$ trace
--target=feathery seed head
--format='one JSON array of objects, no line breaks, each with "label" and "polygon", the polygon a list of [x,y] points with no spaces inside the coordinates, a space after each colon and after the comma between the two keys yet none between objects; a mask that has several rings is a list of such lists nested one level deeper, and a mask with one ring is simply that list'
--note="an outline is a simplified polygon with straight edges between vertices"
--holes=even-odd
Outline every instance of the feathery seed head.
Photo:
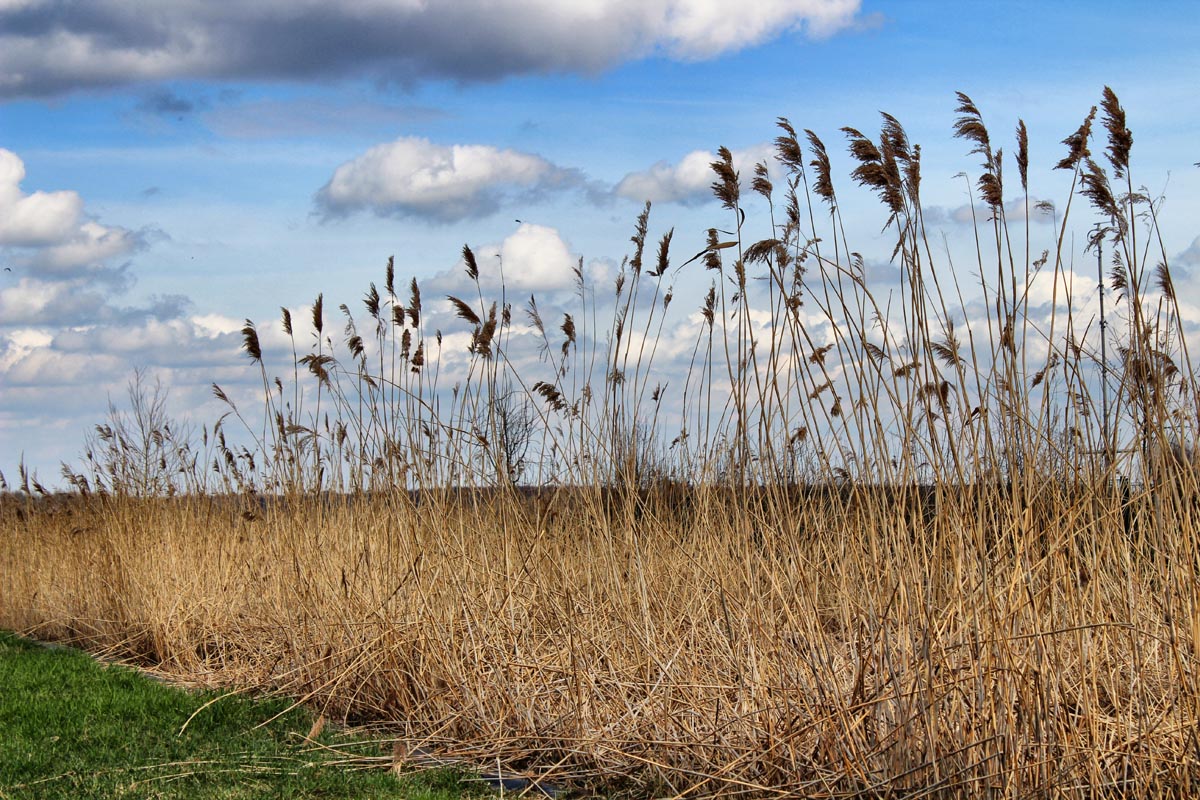
[{"label": "feathery seed head", "polygon": [[1109,145],[1106,150],[1109,161],[1113,167],[1115,178],[1123,178],[1128,169],[1133,136],[1126,124],[1126,114],[1114,92],[1110,87],[1104,86],[1101,105],[1103,113],[1102,122],[1109,135]]},{"label": "feathery seed head", "polygon": [[314,303],[312,309],[312,324],[315,331],[319,337],[323,330],[323,294],[319,294]]},{"label": "feathery seed head", "polygon": [[1019,120],[1016,131],[1017,147],[1017,152],[1016,159],[1023,193],[1027,193],[1028,189],[1028,136],[1026,126],[1023,120]]},{"label": "feathery seed head", "polygon": [[732,210],[737,209],[740,195],[739,175],[733,166],[732,155],[727,147],[723,146],[718,149],[718,158],[709,165],[718,178],[710,185],[715,196],[722,201],[723,207]]},{"label": "feathery seed head", "polygon": [[479,273],[476,258],[469,246],[464,244],[462,251],[462,256],[464,260],[466,271],[469,278],[474,282],[478,282]]},{"label": "feathery seed head", "polygon": [[803,171],[803,152],[797,138],[796,132],[787,119],[782,117],[778,119],[777,124],[785,133],[775,139],[776,159],[788,169],[789,173],[795,174]]},{"label": "feathery seed head", "polygon": [[452,296],[448,296],[447,298],[456,311],[456,316],[461,319],[473,325],[478,326],[481,322],[478,316],[469,304],[459,298]]},{"label": "feathery seed head", "polygon": [[959,103],[955,110],[958,115],[953,125],[955,138],[963,138],[975,144],[970,154],[979,154],[984,156],[984,167],[989,171],[993,169],[993,157],[990,145],[990,135],[982,120],[982,116],[978,108],[968,96],[961,92],[955,92]]},{"label": "feathery seed head", "polygon": [[564,313],[564,320],[561,326],[561,330],[565,337],[562,347],[562,353],[565,358],[571,346],[575,344],[576,340],[576,327],[572,315],[568,313]]},{"label": "feathery seed head", "polygon": [[648,200],[637,219],[635,227],[635,234],[631,237],[631,241],[635,246],[635,252],[629,263],[631,268],[635,275],[640,273],[643,265],[643,258],[645,243],[648,227],[648,220],[651,204]]},{"label": "feathery seed head", "polygon": [[380,313],[381,298],[374,283],[369,283],[369,288],[364,297],[364,305],[370,316],[378,322],[381,318]]},{"label": "feathery seed head", "polygon": [[773,191],[773,185],[769,179],[769,173],[765,162],[757,162],[754,168],[755,176],[751,185],[752,190],[770,201]]},{"label": "feathery seed head", "polygon": [[655,270],[649,275],[656,276],[661,276],[666,272],[669,266],[669,250],[675,228],[671,228],[660,240]]},{"label": "feathery seed head", "polygon": [[1063,169],[1072,170],[1076,169],[1082,160],[1090,157],[1090,150],[1088,144],[1091,137],[1091,129],[1097,110],[1094,105],[1085,119],[1078,129],[1062,141],[1068,148],[1068,155],[1058,162],[1055,169]]},{"label": "feathery seed head", "polygon": [[243,338],[243,348],[252,361],[257,362],[261,362],[262,358],[262,354],[256,329],[252,321],[246,318],[245,324],[241,331]]},{"label": "feathery seed head", "polygon": [[410,302],[407,311],[411,325],[414,329],[419,326],[421,315],[421,298],[419,286],[415,277],[411,280],[410,287]]},{"label": "feathery seed head", "polygon": [[711,270],[721,271],[722,267],[721,257],[719,253],[720,245],[716,228],[709,228],[707,234],[706,241],[707,247],[703,258],[706,269]]}]

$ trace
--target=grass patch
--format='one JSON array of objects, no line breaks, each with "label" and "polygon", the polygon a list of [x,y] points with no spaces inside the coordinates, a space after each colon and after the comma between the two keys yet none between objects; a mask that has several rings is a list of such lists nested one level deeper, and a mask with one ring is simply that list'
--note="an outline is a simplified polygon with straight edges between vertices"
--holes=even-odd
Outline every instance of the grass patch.
[{"label": "grass patch", "polygon": [[[0,631],[0,798],[265,798],[458,798],[464,793],[452,771],[442,771],[399,780],[385,770],[352,770],[332,763],[329,755],[303,741],[313,722],[311,714],[282,700],[253,700],[210,692],[189,692],[157,682],[127,667],[101,664],[79,651],[49,649]],[[346,736],[325,732],[315,740],[324,745],[346,744]],[[367,754],[374,745],[364,742],[355,752]]]}]

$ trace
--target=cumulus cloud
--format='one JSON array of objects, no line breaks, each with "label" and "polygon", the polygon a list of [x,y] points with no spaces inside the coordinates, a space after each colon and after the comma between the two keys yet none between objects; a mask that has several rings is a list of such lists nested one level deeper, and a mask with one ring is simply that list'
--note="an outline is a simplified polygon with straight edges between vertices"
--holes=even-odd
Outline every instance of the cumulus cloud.
[{"label": "cumulus cloud", "polygon": [[26,175],[24,163],[15,153],[0,148],[0,248],[12,263],[44,273],[52,273],[62,276],[76,275],[86,271],[104,271],[98,266],[103,262],[132,253],[144,244],[143,235],[118,227],[107,227],[85,217],[81,197],[74,191],[35,191],[27,194],[21,187]]},{"label": "cumulus cloud", "polygon": [[76,89],[172,79],[294,79],[364,74],[401,83],[430,78],[470,81],[498,80],[511,75],[597,71],[655,53],[682,59],[706,59],[754,45],[793,31],[817,38],[858,27],[861,0],[765,0],[740,6],[735,14],[713,0],[615,0],[603,3],[566,3],[559,0],[464,0],[435,4],[420,0],[347,0],[334,4],[312,0],[260,0],[254,3],[160,3],[148,14],[142,4],[123,0],[27,0],[0,4],[0,96],[44,96]]},{"label": "cumulus cloud", "polygon": [[72,233],[82,213],[82,201],[75,192],[68,191],[23,193],[20,186],[26,175],[24,163],[15,153],[0,148],[0,245],[33,247],[60,242]]},{"label": "cumulus cloud", "polygon": [[[499,243],[486,244],[473,248],[479,271],[479,285],[489,293],[503,288],[515,297],[572,289],[574,285],[574,272],[579,262],[557,230],[551,227],[523,222],[516,231]],[[437,293],[468,295],[475,289],[466,274],[464,262],[460,260],[455,266],[438,274],[422,284]]]},{"label": "cumulus cloud", "polygon": [[[615,195],[639,202],[674,202],[686,205],[697,205],[714,199],[711,186],[715,179],[711,165],[717,158],[715,151],[698,150],[689,153],[676,163],[660,162],[645,170],[627,174],[614,189]],[[756,163],[765,162],[772,171],[778,167],[771,144],[764,143],[747,149],[732,151],[734,167],[740,173],[744,192],[753,178],[753,168]]]},{"label": "cumulus cloud", "polygon": [[406,137],[370,149],[362,155],[338,167],[330,180],[317,194],[317,206],[325,216],[337,216],[359,210],[370,210],[380,215],[410,216],[446,222],[487,215],[496,211],[505,196],[516,194],[528,196],[580,184],[581,177],[578,172],[561,168],[536,155],[484,145],[439,145],[422,138]]},{"label": "cumulus cloud", "polygon": [[573,273],[576,263],[567,246],[554,228],[524,222],[515,233],[504,240],[499,249],[500,263],[503,269],[506,283],[518,291],[559,290],[569,288],[573,283]]}]

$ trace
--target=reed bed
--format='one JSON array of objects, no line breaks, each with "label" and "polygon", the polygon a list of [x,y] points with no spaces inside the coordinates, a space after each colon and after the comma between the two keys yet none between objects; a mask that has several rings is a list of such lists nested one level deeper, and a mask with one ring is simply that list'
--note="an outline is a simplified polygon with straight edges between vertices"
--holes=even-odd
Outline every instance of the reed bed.
[{"label": "reed bed", "polygon": [[[1133,188],[1125,112],[1107,87],[1056,164],[1075,180],[1055,219],[1054,248],[1032,253],[1026,126],[1018,125],[1015,152],[1025,219],[1010,219],[1001,155],[972,100],[960,94],[954,129],[980,160],[975,297],[928,242],[920,197],[920,151],[888,114],[877,141],[846,128],[856,181],[880,195],[903,283],[888,298],[877,294],[845,237],[826,144],[781,119],[777,154],[786,179],[777,189],[765,164],[745,183],[723,147],[714,163],[714,190],[730,217],[692,260],[672,258],[670,231],[653,246],[647,205],[614,291],[602,296],[579,274],[574,311],[486,296],[470,249],[462,264],[478,293],[446,301],[469,338],[469,359],[456,375],[441,368],[442,331],[431,331],[417,281],[398,293],[391,261],[382,290],[368,288],[362,325],[345,306],[341,341],[328,334],[322,297],[312,307],[313,346],[301,356],[289,311],[281,324],[293,343],[290,380],[276,379],[253,322],[244,328],[245,352],[262,371],[262,409],[242,410],[217,386],[230,414],[195,437],[164,417],[157,393],[136,389],[131,415],[112,414],[90,443],[81,468],[63,468],[74,494],[49,496],[26,472],[0,505],[0,625],[113,651],[200,683],[288,690],[332,715],[386,727],[398,753],[449,753],[561,785],[606,786],[639,794],[852,797],[1191,796],[1200,781],[1196,473],[1191,455],[1200,406],[1179,304],[1157,229],[1156,202]],[[656,384],[656,356],[676,277],[704,272],[712,287],[692,316],[697,334],[683,387]],[[1077,194],[1101,217],[1088,251],[1105,248],[1107,297],[1072,297],[1071,208]],[[742,184],[769,210],[768,237],[751,242]],[[521,345],[540,341],[541,360],[521,360]],[[1093,157],[1094,126],[1107,136],[1104,154]],[[1051,302],[1031,300],[1049,279]]]}]

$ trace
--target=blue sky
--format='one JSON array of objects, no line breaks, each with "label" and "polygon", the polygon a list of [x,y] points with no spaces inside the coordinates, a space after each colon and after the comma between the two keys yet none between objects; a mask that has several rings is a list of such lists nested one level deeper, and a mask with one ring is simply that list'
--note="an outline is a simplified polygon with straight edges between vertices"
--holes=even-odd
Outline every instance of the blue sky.
[{"label": "blue sky", "polygon": [[[877,133],[881,109],[897,116],[924,150],[925,204],[951,210],[967,202],[959,171],[979,172],[967,144],[951,137],[956,89],[975,99],[999,144],[1009,149],[1018,117],[1030,127],[1033,194],[1063,202],[1067,178],[1049,169],[1106,84],[1117,91],[1134,133],[1134,180],[1167,197],[1161,226],[1182,278],[1200,264],[1200,47],[1200,16],[1193,2],[883,2],[879,0],[747,0],[733,7],[710,0],[624,2],[355,0],[338,4],[272,0],[246,5],[120,0],[0,0],[0,223],[0,345],[0,468],[11,477],[19,455],[52,480],[60,460],[75,460],[90,424],[101,420],[135,368],[145,368],[171,386],[174,413],[209,422],[219,413],[208,390],[212,381],[253,387],[236,331],[246,317],[266,326],[284,305],[301,310],[320,291],[333,303],[355,304],[392,254],[399,274],[449,286],[463,244],[514,258],[521,290],[559,292],[565,267],[581,256],[596,276],[606,276],[627,252],[633,222],[645,199],[653,199],[652,236],[674,225],[677,253],[695,253],[706,229],[729,221],[706,188],[710,176],[689,168],[722,145],[757,157],[766,153],[778,115],[825,138],[856,240],[868,257],[886,261],[890,247],[876,203],[849,180],[842,125]],[[454,157],[459,169],[439,177],[421,168]],[[1193,306],[1200,306],[1199,283],[1179,279]]]}]

